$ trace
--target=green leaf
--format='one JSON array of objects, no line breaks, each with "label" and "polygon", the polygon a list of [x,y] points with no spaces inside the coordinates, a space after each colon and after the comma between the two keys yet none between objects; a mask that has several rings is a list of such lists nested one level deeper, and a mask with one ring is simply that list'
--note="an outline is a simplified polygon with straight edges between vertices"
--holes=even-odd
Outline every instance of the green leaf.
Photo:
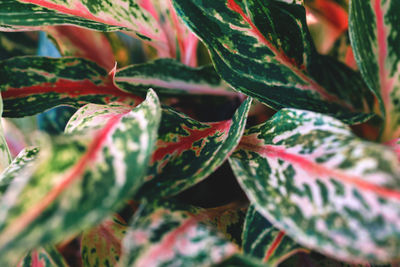
[{"label": "green leaf", "polygon": [[14,160],[10,164],[1,174],[0,179],[0,198],[4,194],[12,182],[19,177],[24,176],[23,170],[28,169],[28,165],[32,165],[40,149],[31,147],[30,148],[26,148],[20,152]]},{"label": "green leaf", "polygon": [[137,213],[123,242],[123,257],[121,266],[166,266],[170,265],[177,266],[209,266],[220,262],[235,253],[238,249],[235,245],[223,239],[218,233],[208,226],[200,222],[203,216],[194,214],[200,212],[196,209],[164,200],[157,202],[144,204]]},{"label": "green leaf", "polygon": [[209,50],[218,73],[237,90],[255,98],[276,109],[287,107],[305,108],[311,110],[327,113],[351,123],[363,121],[368,118],[373,99],[359,75],[341,63],[320,55],[316,52],[306,25],[305,10],[300,1],[263,1],[259,0],[237,1],[233,0],[217,1],[187,0],[175,0],[174,5],[181,17],[204,42]]},{"label": "green leaf", "polygon": [[129,104],[136,105],[142,100],[139,97],[122,91],[115,86],[114,81],[115,69],[109,73],[104,69],[91,61],[80,58],[57,58],[35,57],[17,57],[0,62],[0,87],[4,103],[4,117],[19,117],[31,115],[42,112],[57,105],[70,105],[76,107],[80,107],[88,103],[106,104],[115,101],[123,102]]},{"label": "green leaf", "polygon": [[150,91],[146,100],[132,111],[130,106],[116,105],[86,105],[73,116],[66,130],[67,134],[60,136],[42,138],[39,154],[34,162],[21,170],[21,175],[10,184],[0,201],[0,262],[6,266],[11,263],[24,252],[39,245],[58,242],[100,222],[108,214],[121,206],[138,188],[142,184],[148,163],[155,141],[161,113],[158,99],[154,92]]},{"label": "green leaf", "polygon": [[136,194],[135,199],[146,198],[153,199],[156,197],[162,197],[175,195],[203,180],[220,166],[238,144],[243,133],[245,127],[247,116],[251,103],[251,98],[247,98],[242,104],[235,113],[231,120],[209,123],[201,123],[190,118],[169,108],[163,108],[162,118],[155,150],[151,159],[146,181]]},{"label": "green leaf", "polygon": [[37,53],[37,41],[31,36],[23,32],[9,33],[0,32],[0,60],[3,60],[7,58],[18,56],[33,55]]},{"label": "green leaf", "polygon": [[22,0],[18,1],[10,0],[6,0],[1,2],[0,9],[1,18],[0,23],[2,30],[29,30],[27,29],[37,30],[37,26],[54,25],[75,25],[101,31],[127,30],[132,32],[138,37],[149,42],[161,52],[160,56],[165,56],[169,54],[169,49],[167,37],[161,27],[161,26],[153,16],[139,5],[138,1],[122,0],[110,2],[98,0],[92,1],[88,1],[68,0],[64,1],[52,0]]},{"label": "green leaf", "polygon": [[206,209],[210,220],[207,222],[217,228],[220,233],[224,234],[225,237],[232,242],[240,246],[242,242],[242,237],[243,226],[246,214],[247,207],[240,203],[233,203],[219,207]]},{"label": "green leaf", "polygon": [[248,256],[246,255],[238,254],[234,254],[233,256],[214,266],[217,267],[267,267],[271,266],[265,263],[262,263],[256,259]]},{"label": "green leaf", "polygon": [[400,8],[400,2],[395,0],[389,0],[385,1],[377,0],[373,1],[353,0],[350,3],[349,32],[355,57],[364,79],[379,99],[381,109],[385,117],[385,124],[382,139],[385,141],[400,137],[400,70],[399,66],[400,60],[400,53],[398,48],[400,43],[400,37],[397,33],[400,29],[400,18],[398,15]]},{"label": "green leaf", "polygon": [[126,67],[118,70],[115,77],[115,81],[119,88],[127,92],[136,94],[145,93],[149,87],[154,89],[158,95],[163,96],[190,95],[205,95],[228,96],[237,96],[237,93],[230,90],[228,85],[222,81],[212,66],[205,66],[197,68],[192,68],[172,59],[158,59],[153,61]]},{"label": "green leaf", "polygon": [[259,259],[272,266],[276,266],[292,255],[300,251],[308,252],[308,249],[303,248],[286,235],[285,232],[275,228],[272,224],[256,211],[255,207],[251,205],[248,210],[244,226],[243,235],[243,245],[242,245],[244,253]]},{"label": "green leaf", "polygon": [[46,246],[45,248],[36,249],[30,252],[21,260],[17,266],[18,267],[68,267],[68,265],[65,261],[62,256],[55,248],[50,246]]},{"label": "green leaf", "polygon": [[42,26],[57,25],[74,25],[100,31],[113,31],[125,29],[124,27],[109,25],[107,24],[86,19],[82,17],[65,14],[32,4],[21,3],[21,2],[14,0],[2,0],[0,3],[0,31],[17,31],[40,30]]},{"label": "green leaf", "polygon": [[400,226],[398,218],[400,211],[400,167],[396,152],[387,146],[365,141],[355,136],[348,127],[336,119],[314,112],[291,109],[283,109],[273,116],[271,120],[247,130],[237,150],[230,159],[231,165],[242,187],[251,201],[260,213],[297,242],[304,246],[345,261],[366,263],[371,262],[387,262],[398,258],[400,251]]},{"label": "green leaf", "polygon": [[82,234],[81,245],[81,253],[83,262],[83,266],[96,266],[100,267],[115,266],[118,264],[121,253],[122,240],[127,230],[128,226],[124,219],[117,215],[115,215],[111,218],[106,220],[98,226],[86,231]]},{"label": "green leaf", "polygon": [[[4,132],[1,120],[0,122],[0,172],[4,170],[11,162],[12,160],[10,152],[4,135]],[[3,102],[0,94],[0,118],[2,117],[3,111]]]}]

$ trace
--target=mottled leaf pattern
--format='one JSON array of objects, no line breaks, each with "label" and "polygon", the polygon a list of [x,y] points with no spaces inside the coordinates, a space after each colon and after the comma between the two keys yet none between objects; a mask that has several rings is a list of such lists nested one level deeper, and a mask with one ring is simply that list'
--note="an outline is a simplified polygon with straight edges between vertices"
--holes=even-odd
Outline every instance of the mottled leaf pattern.
[{"label": "mottled leaf pattern", "polygon": [[29,147],[31,148],[26,148],[20,152],[17,156],[5,170],[1,173],[0,180],[0,197],[4,194],[11,183],[15,180],[24,175],[24,170],[28,169],[28,165],[32,165],[34,160],[39,152],[39,148]]},{"label": "mottled leaf pattern", "polygon": [[[128,0],[110,1],[102,1],[98,0],[94,1],[65,0],[24,0],[14,1],[6,0],[0,7],[0,12],[5,13],[5,17],[0,22],[3,26],[3,30],[21,28],[25,30],[33,26],[54,25],[69,24],[91,28],[104,31],[119,29],[124,29],[132,32],[138,37],[150,42],[153,46],[164,52],[159,56],[164,56],[169,54],[169,50],[167,38],[157,22],[146,10],[140,7],[137,1]],[[37,17],[36,21],[31,17]],[[25,2],[25,6],[20,4]],[[26,16],[27,13],[32,16]]]},{"label": "mottled leaf pattern", "polygon": [[215,226],[221,234],[222,233],[229,240],[241,247],[242,241],[242,232],[246,214],[247,209],[247,205],[243,205],[242,203],[233,203],[224,206],[215,208],[207,209],[206,212],[208,214],[209,220],[204,222]]},{"label": "mottled leaf pattern", "polygon": [[400,209],[400,167],[396,153],[386,146],[362,140],[352,134],[349,128],[339,121],[327,116],[307,111],[288,109],[283,109],[273,116],[271,120],[247,130],[237,150],[230,159],[234,172],[247,195],[262,215],[300,244],[340,259],[355,262],[385,262],[397,259],[400,252]]},{"label": "mottled leaf pattern", "polygon": [[349,122],[355,122],[365,120],[367,115],[361,112],[369,112],[369,108],[372,103],[372,96],[367,89],[359,75],[341,63],[317,54],[311,40],[306,24],[304,6],[297,4],[301,1],[265,1],[257,0],[239,1],[235,0],[213,1],[191,0],[175,0],[174,5],[183,19],[204,42],[208,47],[217,70],[222,77],[236,89],[259,100],[276,109],[284,107],[297,107],[331,114]]},{"label": "mottled leaf pattern", "polygon": [[22,169],[18,179],[12,182],[0,200],[0,245],[1,263],[6,266],[15,260],[22,253],[41,244],[57,242],[97,223],[114,210],[120,207],[124,200],[134,193],[143,181],[144,176],[156,137],[161,111],[157,97],[154,92],[150,91],[145,102],[133,110],[129,107],[117,104],[108,106],[91,104],[83,107],[71,118],[66,135],[42,138],[40,152],[36,160],[26,168]]},{"label": "mottled leaf pattern", "polygon": [[272,224],[256,211],[255,207],[252,204],[248,209],[243,232],[243,246],[242,246],[244,253],[260,259],[272,266],[276,266],[291,255],[300,251],[308,251],[307,249],[303,248],[286,235],[285,232],[275,228]]},{"label": "mottled leaf pattern", "polygon": [[193,94],[198,94],[222,96],[234,96],[238,94],[230,90],[228,85],[224,83],[215,71],[213,67],[208,66],[197,68],[193,68],[186,66],[175,60],[171,59],[159,59],[157,60],[148,62],[141,64],[129,66],[119,70],[116,74],[115,81],[119,88],[125,91],[136,94],[145,93],[149,87],[153,89],[161,96],[167,96]]},{"label": "mottled leaf pattern", "polygon": [[129,104],[136,105],[142,100],[139,97],[122,91],[115,86],[113,81],[115,72],[114,70],[109,73],[104,69],[93,62],[80,58],[58,58],[36,57],[16,57],[11,59],[0,62],[0,87],[4,103],[4,116],[9,117],[19,117],[36,114],[52,107],[63,104],[79,107],[87,103],[92,103],[105,104],[114,101],[123,102]]},{"label": "mottled leaf pattern", "polygon": [[100,31],[113,31],[125,29],[124,27],[109,25],[75,16],[65,14],[32,4],[21,3],[16,0],[2,0],[0,3],[0,31],[12,32],[15,31],[33,31],[40,30],[42,26],[57,25],[74,25]]},{"label": "mottled leaf pattern", "polygon": [[166,266],[170,265],[177,266],[209,266],[220,262],[235,253],[238,249],[236,246],[220,237],[212,228],[200,222],[202,216],[193,214],[199,211],[179,204],[163,200],[165,201],[145,204],[140,208],[131,225],[129,231],[123,241],[123,253],[122,266]]},{"label": "mottled leaf pattern", "polygon": [[103,267],[112,266],[117,266],[121,253],[122,240],[127,230],[128,226],[124,219],[118,215],[115,215],[111,218],[106,220],[99,225],[83,233],[81,241],[81,252],[83,263],[83,265],[88,267],[93,266]]},{"label": "mottled leaf pattern", "polygon": [[47,246],[44,248],[36,249],[30,252],[21,260],[17,266],[18,267],[68,267],[67,263],[65,261],[62,256],[54,247]]},{"label": "mottled leaf pattern", "polygon": [[381,105],[381,109],[385,116],[385,124],[382,139],[385,141],[400,137],[400,57],[400,53],[398,48],[400,43],[400,18],[398,15],[400,8],[400,2],[395,0],[372,0],[368,1],[360,0],[352,0],[350,3],[350,23],[349,28],[352,45],[357,63],[365,80],[370,88],[377,96]]},{"label": "mottled leaf pattern", "polygon": [[201,123],[190,118],[169,108],[164,108],[162,115],[162,119],[155,149],[151,159],[146,181],[137,193],[136,198],[146,198],[153,199],[156,197],[161,197],[175,195],[193,185],[201,181],[218,168],[238,144],[243,132],[246,123],[247,115],[252,100],[248,98],[242,104],[235,113],[232,119],[224,121],[211,123]]}]

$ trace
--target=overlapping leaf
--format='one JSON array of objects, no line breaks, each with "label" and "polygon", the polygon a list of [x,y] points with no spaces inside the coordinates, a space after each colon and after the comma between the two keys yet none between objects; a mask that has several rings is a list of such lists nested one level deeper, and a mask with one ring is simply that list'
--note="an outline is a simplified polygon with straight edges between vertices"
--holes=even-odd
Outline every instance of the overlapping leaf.
[{"label": "overlapping leaf", "polygon": [[77,112],[71,120],[66,135],[43,139],[40,153],[36,160],[21,168],[17,179],[12,181],[0,200],[0,262],[6,267],[24,252],[41,244],[56,242],[98,222],[122,204],[124,200],[133,194],[143,181],[144,176],[156,137],[161,112],[157,97],[152,90],[145,101],[135,109],[122,105],[86,105]]},{"label": "overlapping leaf", "polygon": [[131,92],[137,94],[140,92],[145,93],[148,88],[153,88],[160,96],[168,96],[182,94],[197,94],[227,96],[233,96],[238,95],[234,92],[230,91],[229,86],[225,84],[211,66],[206,66],[198,68],[192,68],[172,59],[159,59],[141,64],[129,66],[119,70],[116,74],[115,81],[119,88],[127,92]]},{"label": "overlapping leaf", "polygon": [[0,181],[0,197],[4,194],[9,186],[13,181],[19,177],[23,176],[23,170],[28,168],[28,165],[32,165],[39,151],[39,148],[29,147],[31,148],[26,148],[20,152],[14,160],[10,164],[1,174]]},{"label": "overlapping leaf", "polygon": [[143,198],[153,199],[156,197],[161,197],[175,195],[193,185],[201,181],[219,167],[238,144],[242,135],[246,123],[247,115],[252,100],[248,98],[242,104],[235,113],[232,119],[219,122],[209,123],[201,123],[173,110],[168,108],[164,108],[156,147],[151,159],[147,177],[145,182],[136,195],[136,199]]},{"label": "overlapping leaf", "polygon": [[65,104],[79,107],[87,103],[92,103],[105,104],[114,101],[122,102],[133,105],[138,104],[141,98],[118,89],[113,82],[114,71],[109,73],[95,63],[81,58],[59,58],[33,57],[18,57],[0,62],[0,87],[4,103],[4,116],[9,117],[19,117],[36,114],[50,108],[61,104]]},{"label": "overlapping leaf", "polygon": [[140,0],[139,2],[141,7],[148,11],[159,24],[161,29],[163,30],[168,40],[168,44],[170,52],[170,57],[179,59],[184,64],[193,67],[197,66],[197,54],[196,56],[198,39],[182,22],[173,8],[172,4],[172,0]]},{"label": "overlapping leaf", "polygon": [[45,248],[36,249],[30,252],[18,263],[17,267],[68,267],[67,263],[65,261],[62,256],[55,248],[50,246],[46,246]]},{"label": "overlapping leaf", "polygon": [[26,30],[31,29],[35,30],[38,26],[70,24],[102,31],[107,31],[121,29],[132,31],[140,38],[149,42],[164,53],[159,56],[164,56],[169,54],[169,49],[167,39],[164,33],[154,18],[144,9],[140,7],[137,1],[121,0],[117,2],[107,2],[99,0],[93,1],[89,1],[69,0],[65,1],[49,0],[25,0],[15,1],[5,0],[0,6],[2,30],[12,30],[19,29]]},{"label": "overlapping leaf", "polygon": [[104,68],[110,70],[115,66],[115,60],[112,47],[104,33],[102,33],[86,29],[73,26],[56,26],[52,27],[45,27],[45,30],[55,42],[62,56],[82,57],[95,62]]},{"label": "overlapping leaf", "polygon": [[[105,104],[116,101],[136,106],[142,99],[139,95],[144,96],[149,88],[154,88],[163,97],[192,94],[231,97],[236,97],[236,93],[229,90],[227,85],[221,80],[212,67],[191,68],[171,59],[161,59],[127,67],[117,71],[113,70],[109,73],[94,62],[80,58],[63,58],[29,57],[18,57],[0,62],[0,87],[4,101],[4,117],[18,117],[32,115],[61,104],[79,107],[87,103]],[[31,105],[34,101],[35,105]]]},{"label": "overlapping leaf", "polygon": [[14,33],[0,32],[0,60],[6,59],[15,56],[35,55],[37,49],[37,40],[35,39],[35,35],[31,35],[24,33]]},{"label": "overlapping leaf", "polygon": [[124,219],[117,215],[116,215],[109,219],[105,220],[103,223],[83,233],[81,241],[81,253],[84,266],[99,266],[97,267],[115,266],[118,264],[122,250],[122,240],[127,230],[128,226]]},{"label": "overlapping leaf", "polygon": [[400,137],[400,67],[400,53],[398,48],[400,43],[400,36],[397,34],[400,29],[400,18],[398,15],[400,8],[400,2],[395,0],[382,1],[378,0],[365,1],[361,0],[352,0],[350,3],[350,35],[357,63],[365,80],[370,88],[376,93],[381,105],[381,109],[385,116],[385,125],[382,139],[385,141]]},{"label": "overlapping leaf", "polygon": [[303,1],[263,1],[259,0],[239,1],[234,0],[216,1],[186,0],[175,0],[174,5],[182,18],[207,45],[219,74],[236,89],[261,101],[276,109],[284,107],[299,107],[311,110],[328,113],[350,122],[355,122],[365,120],[367,115],[362,112],[368,112],[373,97],[367,89],[360,76],[342,64],[317,54],[313,45],[306,24],[304,7],[298,4]]},{"label": "overlapping leaf", "polygon": [[148,203],[141,207],[135,217],[123,242],[123,253],[122,266],[165,266],[169,265],[180,266],[210,266],[218,263],[229,257],[239,249],[233,244],[219,236],[217,232],[205,224],[201,223],[202,216],[193,214],[198,212],[198,210],[168,201],[162,202]]},{"label": "overlapping leaf", "polygon": [[248,210],[243,232],[243,246],[242,246],[244,253],[260,259],[272,266],[276,266],[291,255],[300,251],[307,251],[307,249],[303,248],[286,235],[285,232],[275,228],[272,224],[256,211],[255,207],[251,205]]},{"label": "overlapping leaf", "polygon": [[209,218],[207,222],[216,227],[220,233],[224,234],[227,239],[239,246],[242,244],[242,233],[247,209],[247,205],[243,205],[242,203],[232,203],[225,206],[207,209],[206,212]]},{"label": "overlapping leaf", "polygon": [[124,27],[110,25],[76,16],[72,16],[32,4],[21,3],[21,2],[14,0],[2,0],[0,3],[0,31],[20,31],[39,30],[43,26],[68,24],[69,25],[74,25],[100,31],[113,31],[125,29]]},{"label": "overlapping leaf", "polygon": [[327,116],[307,111],[284,109],[275,115],[271,120],[247,130],[238,149],[230,159],[234,171],[247,195],[261,214],[296,241],[308,248],[312,248],[339,259],[355,262],[387,262],[398,258],[400,251],[400,204],[400,167],[396,153],[387,146],[364,141],[352,134],[349,128],[339,121]]}]

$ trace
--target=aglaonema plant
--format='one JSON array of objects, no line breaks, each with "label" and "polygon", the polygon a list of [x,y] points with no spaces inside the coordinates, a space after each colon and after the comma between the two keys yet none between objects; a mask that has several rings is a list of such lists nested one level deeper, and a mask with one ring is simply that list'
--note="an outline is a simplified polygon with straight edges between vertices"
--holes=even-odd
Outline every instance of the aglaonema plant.
[{"label": "aglaonema plant", "polygon": [[[346,266],[350,264],[396,264],[400,259],[400,47],[400,3],[395,0],[341,0],[121,0],[117,1],[41,0],[5,0],[0,2],[0,79],[2,122],[0,141],[0,266]],[[17,119],[37,115],[38,125],[35,132]],[[36,56],[37,47],[45,49],[52,47],[61,57]],[[39,39],[37,31],[45,33],[48,39]],[[74,108],[61,109],[57,106],[69,106]]]}]

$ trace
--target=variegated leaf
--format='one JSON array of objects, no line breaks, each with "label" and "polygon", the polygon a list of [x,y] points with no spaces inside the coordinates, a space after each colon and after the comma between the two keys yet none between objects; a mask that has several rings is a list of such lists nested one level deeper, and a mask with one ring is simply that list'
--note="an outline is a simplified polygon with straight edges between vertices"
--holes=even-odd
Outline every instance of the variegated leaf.
[{"label": "variegated leaf", "polygon": [[197,50],[198,38],[189,30],[187,26],[183,24],[181,20],[177,15],[172,5],[172,0],[139,0],[140,6],[149,12],[157,21],[167,37],[170,53],[170,57],[179,59],[184,64],[193,67],[197,66],[197,56],[196,54]]},{"label": "variegated leaf", "polygon": [[[3,125],[2,127],[2,123],[0,120],[0,172],[4,170],[10,163],[12,159],[4,134]],[[3,113],[3,102],[1,96],[0,97],[0,119]]]},{"label": "variegated leaf", "polygon": [[45,246],[47,247],[36,249],[30,252],[18,263],[17,267],[68,267],[68,265],[65,261],[61,254],[53,247],[49,246]]},{"label": "variegated leaf", "polygon": [[42,26],[57,25],[74,25],[100,31],[115,31],[125,29],[124,27],[110,25],[81,17],[65,14],[32,4],[22,3],[16,0],[2,0],[0,3],[0,31],[10,32],[19,31],[35,31],[40,30]]},{"label": "variegated leaf", "polygon": [[308,252],[308,249],[303,248],[286,235],[284,231],[275,228],[272,224],[256,211],[255,207],[251,205],[248,210],[244,226],[243,235],[243,244],[242,246],[244,253],[260,259],[272,266],[276,266],[292,255],[300,251]]},{"label": "variegated leaf", "polygon": [[243,133],[245,126],[248,112],[251,102],[251,98],[247,98],[238,109],[231,120],[209,123],[201,123],[173,110],[168,108],[164,108],[156,146],[151,159],[146,181],[135,196],[136,199],[144,198],[153,199],[156,197],[163,197],[177,194],[201,181],[209,175],[219,167],[238,144]]},{"label": "variegated leaf", "polygon": [[210,266],[218,263],[237,252],[238,248],[233,244],[219,236],[218,233],[208,226],[200,222],[203,216],[193,214],[198,212],[198,210],[182,205],[162,200],[164,201],[144,204],[139,210],[133,221],[127,234],[123,241],[123,257],[121,266],[154,266]]},{"label": "variegated leaf", "polygon": [[68,0],[64,1],[54,0],[21,0],[15,1],[5,0],[0,7],[0,12],[5,14],[0,21],[3,30],[13,30],[21,28],[24,30],[34,27],[33,30],[39,26],[50,25],[61,25],[70,24],[102,31],[121,29],[131,31],[138,37],[149,42],[160,51],[164,51],[159,56],[164,56],[169,55],[169,50],[167,38],[157,22],[146,10],[140,7],[137,1],[127,0],[121,0],[117,2],[107,2],[100,0],[90,1]]},{"label": "variegated leaf", "polygon": [[241,185],[257,210],[277,227],[285,232],[298,243],[342,260],[354,262],[387,262],[397,258],[400,254],[400,167],[396,153],[386,146],[362,140],[354,135],[346,125],[333,118],[313,112],[291,109],[283,109],[273,116],[271,120],[247,130],[237,150],[229,160]]},{"label": "variegated leaf", "polygon": [[113,52],[112,46],[104,33],[73,26],[55,26],[51,27],[45,27],[44,29],[51,37],[56,44],[62,56],[82,57],[95,62],[100,66],[108,70],[112,69],[115,65],[116,61]]},{"label": "variegated leaf", "polygon": [[119,90],[114,84],[114,80],[115,69],[107,74],[107,71],[93,62],[80,58],[58,58],[36,57],[16,57],[11,59],[0,62],[0,88],[4,103],[4,112],[3,116],[10,117],[20,117],[39,113],[47,109],[61,104],[79,107],[87,103],[92,103],[105,104],[114,101],[123,102],[129,104],[136,105],[141,101],[140,97]]},{"label": "variegated leaf", "polygon": [[221,234],[222,233],[229,240],[241,247],[242,241],[242,233],[248,204],[244,205],[243,203],[230,203],[232,204],[225,205],[221,207],[211,208],[206,210],[209,220],[203,222],[205,222],[215,226]]},{"label": "variegated leaf", "polygon": [[238,254],[235,254],[231,257],[227,259],[216,265],[214,266],[217,267],[270,267],[270,265],[261,262],[254,258],[250,257],[247,255],[245,255],[237,253]]},{"label": "variegated leaf", "polygon": [[37,50],[37,38],[36,34],[22,33],[14,33],[0,32],[0,60],[3,60],[12,57],[16,56],[35,55]]},{"label": "variegated leaf", "polygon": [[81,253],[83,262],[83,266],[91,267],[92,266],[104,267],[113,266],[117,266],[121,255],[122,240],[127,230],[128,226],[124,219],[118,215],[115,215],[111,218],[106,220],[99,225],[83,233],[81,241]]},{"label": "variegated leaf", "polygon": [[396,139],[390,141],[386,143],[388,145],[394,149],[398,156],[399,161],[400,163],[400,138]]},{"label": "variegated leaf", "polygon": [[5,170],[1,173],[0,180],[0,197],[5,193],[7,189],[14,180],[18,180],[20,176],[21,177],[25,175],[24,170],[28,169],[28,165],[32,165],[40,149],[31,147],[30,148],[26,148],[20,152],[17,156]]},{"label": "variegated leaf", "polygon": [[363,112],[370,112],[373,98],[359,75],[344,65],[329,58],[317,54],[314,47],[306,24],[304,7],[299,5],[300,1],[280,1],[276,0],[266,1],[257,0],[239,1],[235,0],[213,1],[191,0],[175,0],[174,5],[181,17],[204,42],[208,47],[217,70],[223,79],[232,85],[235,89],[253,97],[276,109],[284,107],[297,107],[331,114],[350,123],[359,122],[370,117]]},{"label": "variegated leaf", "polygon": [[197,68],[192,68],[172,59],[159,59],[150,62],[129,66],[119,70],[116,74],[115,81],[119,88],[127,92],[136,94],[145,93],[150,88],[154,89],[161,96],[172,96],[181,94],[185,95],[196,94],[223,96],[237,96],[237,92],[232,92],[228,85],[224,83],[215,71],[213,67],[208,66]]},{"label": "variegated leaf", "polygon": [[385,117],[385,124],[382,139],[385,141],[400,137],[400,53],[398,47],[400,43],[400,18],[398,15],[400,8],[400,2],[396,0],[351,0],[350,5],[350,21],[349,28],[352,45],[357,63],[365,80],[372,91],[374,91],[380,102],[382,111]]},{"label": "variegated leaf", "polygon": [[57,242],[97,223],[111,212],[120,207],[123,202],[133,194],[142,183],[155,140],[161,113],[158,99],[154,92],[150,91],[145,101],[133,110],[128,106],[118,104],[110,105],[87,105],[82,108],[71,118],[66,135],[62,136],[43,138],[40,146],[41,150],[36,160],[21,170],[18,180],[13,180],[0,200],[0,263],[6,266],[22,253],[39,245]]}]

